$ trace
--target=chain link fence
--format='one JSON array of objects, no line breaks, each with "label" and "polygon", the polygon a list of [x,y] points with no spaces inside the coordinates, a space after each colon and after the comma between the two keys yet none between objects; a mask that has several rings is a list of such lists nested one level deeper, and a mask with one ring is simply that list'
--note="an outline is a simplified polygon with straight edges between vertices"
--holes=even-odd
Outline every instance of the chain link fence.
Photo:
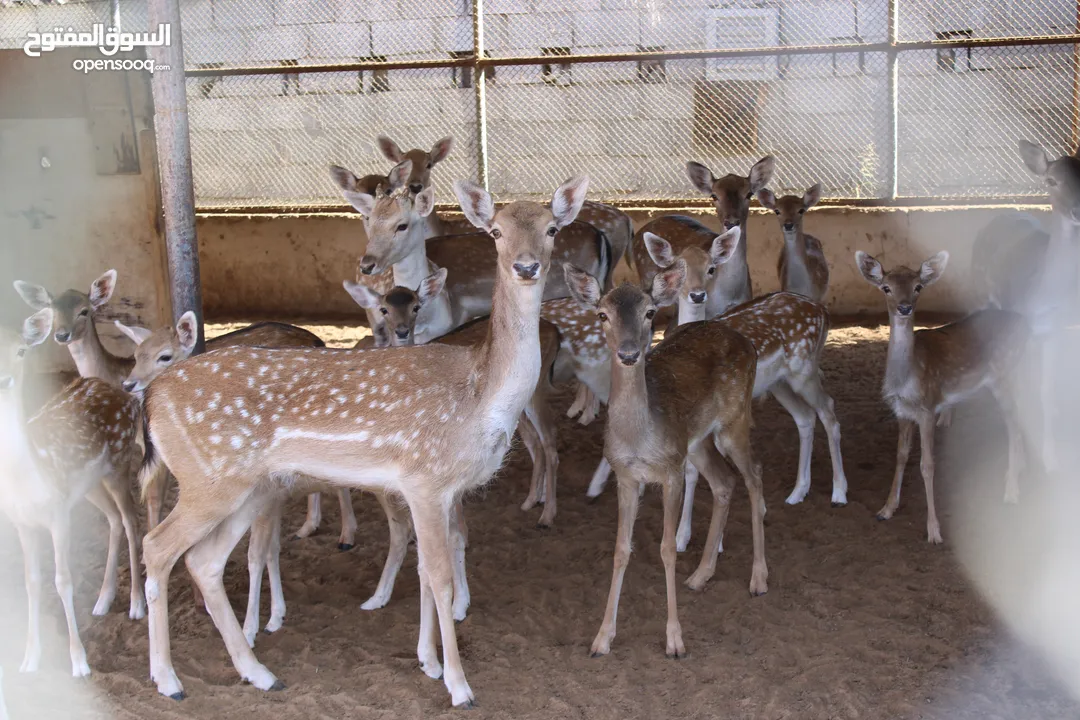
[{"label": "chain link fence", "polygon": [[[502,198],[542,197],[572,173],[589,173],[594,197],[626,203],[676,203],[701,200],[682,170],[690,158],[707,164],[716,174],[743,173],[765,153],[778,157],[774,189],[800,190],[821,181],[828,199],[887,204],[912,200],[1022,198],[1040,194],[1039,185],[1018,160],[1015,141],[1026,137],[1059,154],[1077,149],[1079,3],[1069,0],[484,0],[478,14],[470,0],[184,0],[182,10],[195,185],[199,209],[334,208],[342,205],[326,169],[334,162],[362,174],[388,171],[390,165],[375,148],[375,135],[386,133],[402,147],[428,148],[445,134],[455,137],[455,149],[435,173],[437,199],[448,203],[452,179],[477,177]],[[29,31],[102,22],[114,11],[109,2],[70,2],[59,7],[1,0],[0,47],[20,47]],[[118,10],[126,28],[146,25],[145,0],[120,0]]]}]

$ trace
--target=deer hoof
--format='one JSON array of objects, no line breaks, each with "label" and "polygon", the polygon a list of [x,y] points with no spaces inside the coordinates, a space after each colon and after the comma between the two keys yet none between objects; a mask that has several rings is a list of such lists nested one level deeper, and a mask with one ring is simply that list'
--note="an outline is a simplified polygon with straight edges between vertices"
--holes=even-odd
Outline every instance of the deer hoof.
[{"label": "deer hoof", "polygon": [[349,543],[339,543],[338,546],[339,551],[343,551],[344,552],[353,549],[354,545]]},{"label": "deer hoof", "polygon": [[171,700],[178,701],[178,702],[186,699],[186,694],[182,691],[175,693],[168,696]]},{"label": "deer hoof", "polygon": [[269,689],[269,691],[282,691],[286,689],[285,684],[279,679],[274,682],[274,683]]}]

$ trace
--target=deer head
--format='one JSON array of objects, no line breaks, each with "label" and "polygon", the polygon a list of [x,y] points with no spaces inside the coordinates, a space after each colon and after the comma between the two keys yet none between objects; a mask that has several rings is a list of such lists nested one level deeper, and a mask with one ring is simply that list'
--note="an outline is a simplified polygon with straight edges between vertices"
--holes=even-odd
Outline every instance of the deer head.
[{"label": "deer head", "polygon": [[1028,169],[1043,180],[1048,189],[1054,212],[1073,224],[1080,225],[1080,159],[1072,155],[1065,155],[1053,161],[1041,146],[1022,139],[1019,144],[1020,155]]},{"label": "deer head", "polygon": [[396,286],[383,295],[360,283],[347,280],[343,282],[344,289],[362,308],[375,311],[381,316],[381,323],[385,332],[379,334],[375,327],[371,330],[377,339],[382,334],[390,347],[413,346],[415,325],[421,308],[443,291],[447,276],[447,269],[441,268],[424,280],[416,290],[400,286]]},{"label": "deer head", "polygon": [[755,194],[761,205],[773,211],[777,215],[784,235],[795,235],[802,231],[802,226],[805,212],[820,201],[822,190],[821,184],[817,183],[807,190],[802,196],[788,195],[777,198],[772,191],[766,188],[761,189]]},{"label": "deer head", "polygon": [[673,304],[677,299],[686,275],[686,262],[679,257],[672,265],[655,274],[648,292],[630,283],[624,283],[601,297],[601,284],[586,272],[570,264],[564,265],[568,287],[572,296],[584,307],[595,311],[602,325],[610,352],[623,366],[632,367],[644,356],[652,341],[652,324],[658,308]]},{"label": "deer head", "polygon": [[[705,319],[706,305],[710,292],[719,278],[716,268],[731,259],[740,240],[741,230],[737,225],[699,247],[686,247],[678,256],[685,264],[684,280],[678,300],[680,310],[679,323]],[[647,231],[643,236],[649,256],[657,266],[663,268],[671,267],[676,261],[671,245],[661,237]]]},{"label": "deer head", "polygon": [[0,329],[0,398],[7,400],[19,400],[18,391],[21,387],[25,369],[25,355],[29,348],[40,344],[48,338],[53,322],[53,310],[47,307],[40,310],[25,320],[20,335],[5,329]]},{"label": "deer head", "polygon": [[885,296],[890,318],[903,319],[911,319],[919,296],[924,289],[938,280],[944,271],[949,258],[948,252],[942,251],[927,259],[917,271],[901,266],[886,272],[879,261],[862,251],[856,251],[856,262],[861,274],[867,282],[880,289]]},{"label": "deer head", "polygon": [[152,332],[143,328],[126,326],[119,321],[114,321],[117,328],[136,343],[135,365],[122,385],[123,390],[130,393],[141,392],[159,375],[172,365],[190,357],[195,347],[198,336],[198,327],[195,312],[189,311],[182,315],[174,328],[166,328]]},{"label": "deer head", "polygon": [[710,197],[714,202],[718,216],[727,230],[742,225],[747,221],[750,202],[758,191],[765,187],[771,179],[775,168],[775,158],[767,155],[751,167],[748,177],[731,174],[716,179],[707,167],[699,163],[691,161],[686,164],[687,173],[694,187]]},{"label": "deer head", "polygon": [[395,142],[385,135],[380,135],[376,140],[379,149],[387,160],[399,164],[407,160],[411,161],[412,165],[407,178],[407,186],[410,193],[415,196],[432,185],[430,178],[433,166],[446,158],[453,147],[453,140],[450,135],[437,141],[429,151],[414,149],[403,153]]},{"label": "deer head", "polygon": [[85,294],[73,289],[69,289],[54,299],[43,287],[22,281],[15,281],[14,286],[17,292],[32,309],[39,310],[49,307],[53,310],[52,318],[54,339],[62,346],[80,340],[85,336],[89,324],[93,322],[93,313],[106,305],[112,297],[116,285],[117,275],[116,270],[109,270],[91,284],[89,292]]}]

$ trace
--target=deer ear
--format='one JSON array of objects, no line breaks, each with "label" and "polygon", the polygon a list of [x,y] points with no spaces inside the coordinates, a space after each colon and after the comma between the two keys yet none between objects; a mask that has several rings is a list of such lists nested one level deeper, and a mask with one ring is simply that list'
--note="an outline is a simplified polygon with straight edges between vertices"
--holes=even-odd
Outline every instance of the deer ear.
[{"label": "deer ear", "polygon": [[1019,152],[1024,163],[1031,172],[1040,177],[1046,177],[1049,168],[1050,159],[1045,150],[1040,146],[1026,140],[1019,140]]},{"label": "deer ear", "polygon": [[15,289],[20,296],[29,306],[35,310],[41,310],[51,306],[52,301],[52,297],[43,287],[19,280],[15,280],[14,285]]},{"label": "deer ear", "polygon": [[442,292],[447,278],[448,272],[447,268],[439,268],[436,272],[430,275],[423,280],[418,288],[417,293],[421,303],[425,304]]},{"label": "deer ear", "polygon": [[691,161],[686,164],[687,174],[693,186],[701,192],[710,195],[713,193],[713,184],[715,179],[710,170],[701,163]]},{"label": "deer ear", "polygon": [[344,167],[336,165],[331,165],[329,170],[331,178],[340,189],[346,191],[353,191],[357,190],[358,177],[353,173]]},{"label": "deer ear", "polygon": [[128,326],[118,320],[114,320],[114,324],[122,333],[134,342],[137,346],[142,344],[148,338],[152,335],[152,331],[145,328]]},{"label": "deer ear", "polygon": [[822,187],[821,183],[816,183],[805,192],[803,198],[803,205],[804,209],[809,209],[815,205],[820,201],[822,192]]},{"label": "deer ear", "polygon": [[751,169],[748,177],[750,184],[750,192],[755,193],[766,185],[772,178],[775,168],[775,158],[771,155],[763,158],[756,163]]},{"label": "deer ear", "polygon": [[551,209],[554,216],[557,228],[561,229],[573,222],[579,213],[585,200],[589,184],[589,178],[583,175],[568,180],[555,191],[551,203]]},{"label": "deer ear", "polygon": [[776,210],[776,198],[774,193],[770,190],[766,188],[761,188],[756,194],[757,199],[762,206],[771,210]]},{"label": "deer ear", "polygon": [[675,256],[670,244],[663,238],[653,233],[646,231],[643,236],[647,252],[652,261],[660,268],[666,268],[671,266],[675,261]]},{"label": "deer ear", "polygon": [[733,255],[739,243],[741,236],[741,231],[740,227],[736,226],[713,239],[709,250],[710,256],[713,262],[718,265],[728,262]]},{"label": "deer ear", "polygon": [[23,324],[22,335],[22,340],[26,348],[35,346],[45,341],[48,337],[52,327],[53,321],[53,312],[51,308],[47,307],[38,311],[25,320]]},{"label": "deer ear", "polygon": [[430,185],[415,197],[414,202],[414,208],[420,217],[426,217],[431,214],[434,208],[434,186]]},{"label": "deer ear", "polygon": [[374,196],[363,192],[343,191],[343,196],[350,205],[364,216],[370,217],[374,209],[376,200]]},{"label": "deer ear", "polygon": [[598,281],[588,273],[570,263],[564,263],[563,268],[568,288],[572,297],[582,306],[595,311],[601,298],[601,290]]},{"label": "deer ear", "polygon": [[650,294],[655,304],[662,307],[674,304],[678,299],[679,293],[686,277],[686,262],[680,257],[672,266],[661,271],[654,276]]},{"label": "deer ear", "polygon": [[453,140],[452,136],[447,136],[436,142],[429,153],[432,165],[439,163],[446,158],[452,149],[453,145]]},{"label": "deer ear", "polygon": [[177,323],[176,328],[178,339],[182,348],[189,354],[194,348],[198,339],[198,323],[196,315],[193,311],[186,311],[180,318]]},{"label": "deer ear", "polygon": [[387,160],[392,162],[399,163],[404,159],[404,155],[397,144],[386,135],[379,135],[376,140],[377,146]]},{"label": "deer ear", "polygon": [[95,310],[105,305],[111,298],[115,289],[117,278],[117,270],[110,269],[97,279],[93,283],[90,288],[89,297],[91,305]]},{"label": "deer ear", "polygon": [[883,281],[884,275],[882,267],[879,261],[861,250],[855,253],[856,262],[860,272],[865,280],[872,285],[879,287]]},{"label": "deer ear", "polygon": [[465,217],[475,226],[487,232],[491,231],[495,213],[494,203],[490,194],[480,186],[468,180],[461,180],[454,183],[454,191]]},{"label": "deer ear", "polygon": [[381,296],[366,285],[349,280],[345,280],[342,285],[346,291],[360,307],[367,309],[375,309],[379,304],[381,300]]},{"label": "deer ear", "polygon": [[938,280],[944,271],[949,259],[949,253],[946,251],[941,251],[925,261],[920,268],[920,280],[924,286],[928,286]]},{"label": "deer ear", "polygon": [[407,181],[412,172],[413,162],[409,159],[405,159],[396,165],[388,174],[388,179],[391,192],[403,186]]}]

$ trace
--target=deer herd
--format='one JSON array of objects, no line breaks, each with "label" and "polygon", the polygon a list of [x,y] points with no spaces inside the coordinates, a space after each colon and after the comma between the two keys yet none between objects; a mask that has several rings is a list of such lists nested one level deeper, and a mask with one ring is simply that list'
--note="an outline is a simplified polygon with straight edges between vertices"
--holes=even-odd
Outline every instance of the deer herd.
[{"label": "deer herd", "polygon": [[[666,653],[674,658],[686,654],[677,608],[675,558],[689,543],[695,483],[703,475],[714,499],[701,562],[685,584],[699,591],[714,574],[736,481],[740,476],[749,491],[753,548],[750,593],[768,591],[761,467],[751,441],[753,399],[770,394],[793,417],[799,436],[798,470],[787,503],[798,504],[808,496],[814,427],[820,420],[828,438],[834,507],[848,502],[839,423],[820,368],[830,324],[826,301],[830,272],[820,241],[803,230],[805,213],[821,199],[821,185],[781,198],[768,189],[776,160],[765,156],[744,175],[717,176],[698,162],[686,164],[691,184],[712,199],[722,228],[720,235],[687,215],[662,215],[636,229],[625,212],[587,199],[588,178],[578,176],[555,189],[548,204],[520,201],[497,206],[486,190],[466,180],[453,185],[464,221],[439,217],[431,175],[452,148],[451,137],[407,153],[383,136],[377,144],[393,167],[387,175],[360,176],[334,165],[329,174],[346,200],[362,214],[367,241],[357,277],[343,287],[365,312],[372,333],[352,349],[327,349],[318,337],[299,327],[266,321],[214,339],[194,358],[199,329],[194,312],[184,313],[174,327],[152,331],[115,323],[137,345],[134,358],[113,356],[101,343],[94,319],[116,290],[117,273],[109,270],[88,288],[55,295],[29,282],[16,282],[17,293],[35,310],[18,333],[0,335],[0,410],[9,429],[1,439],[0,503],[17,530],[24,556],[29,618],[23,672],[39,668],[41,585],[39,530],[52,534],[56,587],[65,609],[73,675],[90,673],[76,623],[69,552],[72,508],[84,497],[105,513],[110,529],[105,577],[93,614],[107,614],[116,595],[121,540],[126,536],[131,576],[129,615],[136,621],[148,613],[150,672],[160,694],[185,697],[170,654],[168,579],[181,556],[241,678],[264,691],[284,686],[254,655],[263,573],[270,575],[270,633],[282,627],[286,610],[278,560],[284,503],[293,492],[308,492],[308,516],[296,535],[306,537],[322,523],[320,491],[336,492],[341,510],[340,549],[355,545],[351,490],[373,493],[387,517],[390,540],[382,578],[364,610],[385,607],[414,536],[420,582],[419,660],[423,673],[443,680],[456,707],[474,702],[459,654],[454,622],[468,613],[467,526],[461,497],[491,481],[519,433],[533,461],[532,481],[523,511],[542,504],[541,527],[555,522],[558,458],[550,393],[553,385],[576,379],[577,395],[569,413],[587,425],[608,405],[603,452],[587,494],[597,497],[614,469],[618,495],[618,525],[609,597],[591,653],[609,654],[641,491],[658,484],[663,496],[662,556],[667,594]],[[1070,156],[1052,160],[1041,147],[1023,142],[1021,159],[1048,186],[1054,217],[1049,234],[1010,215],[993,222],[976,240],[973,265],[986,290],[988,307],[944,327],[914,331],[917,299],[945,272],[949,255],[939,251],[916,268],[888,267],[860,250],[856,269],[884,295],[891,330],[882,392],[900,424],[895,476],[879,519],[895,514],[914,428],[919,429],[929,542],[943,542],[934,502],[934,429],[952,407],[986,386],[1001,405],[1009,438],[1005,501],[1017,502],[1026,444],[1013,392],[1016,370],[1032,337],[1041,351],[1044,422],[1042,461],[1051,470],[1057,461],[1052,431],[1053,349],[1071,309],[1061,300],[1075,287],[1080,206],[1080,160]],[[69,350],[81,376],[28,418],[22,400],[29,350],[51,337]],[[754,297],[748,263],[747,215],[754,199],[777,215],[784,240],[777,270],[782,291]],[[249,528],[249,595],[244,625],[239,624],[222,585],[226,560]],[[141,538],[132,490],[137,475],[150,532]],[[625,258],[639,282],[615,285],[612,271]],[[168,487],[178,485],[176,504],[162,520]]]}]

